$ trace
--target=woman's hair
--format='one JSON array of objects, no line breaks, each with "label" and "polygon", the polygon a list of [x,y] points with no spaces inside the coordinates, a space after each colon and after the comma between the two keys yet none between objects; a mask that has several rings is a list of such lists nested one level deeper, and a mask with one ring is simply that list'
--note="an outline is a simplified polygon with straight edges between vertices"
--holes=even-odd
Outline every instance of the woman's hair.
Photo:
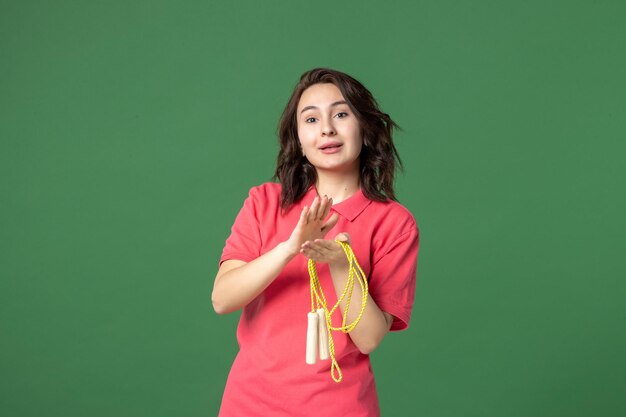
[{"label": "woman's hair", "polygon": [[274,179],[278,179],[282,185],[281,208],[286,210],[303,197],[311,186],[316,182],[317,176],[315,168],[302,154],[297,129],[297,107],[302,94],[310,86],[320,83],[332,83],[338,88],[359,122],[363,138],[363,144],[360,155],[360,182],[363,193],[368,199],[384,202],[390,199],[396,201],[393,184],[396,168],[396,160],[402,170],[402,163],[392,140],[393,128],[401,129],[390,117],[379,109],[377,102],[368,89],[355,79],[342,72],[326,68],[316,68],[303,73],[283,112],[278,129],[278,134],[280,147]]}]

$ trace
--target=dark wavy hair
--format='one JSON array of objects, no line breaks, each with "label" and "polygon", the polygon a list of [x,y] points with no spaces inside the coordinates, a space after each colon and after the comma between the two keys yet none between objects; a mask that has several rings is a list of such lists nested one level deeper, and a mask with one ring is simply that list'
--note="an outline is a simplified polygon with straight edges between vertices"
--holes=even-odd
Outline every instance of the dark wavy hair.
[{"label": "dark wavy hair", "polygon": [[342,72],[326,68],[314,68],[302,74],[282,114],[278,129],[278,136],[280,148],[274,178],[282,184],[281,209],[286,210],[302,198],[309,188],[316,182],[317,174],[314,166],[302,155],[297,129],[297,107],[302,94],[310,86],[320,83],[331,83],[337,86],[350,108],[358,119],[363,137],[363,146],[359,157],[361,187],[365,196],[372,200],[384,202],[390,199],[396,201],[393,184],[397,165],[402,169],[402,163],[392,139],[393,129],[401,129],[390,117],[379,109],[377,102],[368,89],[352,77]]}]

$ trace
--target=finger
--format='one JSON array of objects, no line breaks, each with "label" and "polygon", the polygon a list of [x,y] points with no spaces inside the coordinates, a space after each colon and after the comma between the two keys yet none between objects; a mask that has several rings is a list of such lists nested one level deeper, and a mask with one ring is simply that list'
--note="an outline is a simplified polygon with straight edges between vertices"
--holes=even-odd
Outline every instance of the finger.
[{"label": "finger", "polygon": [[319,242],[313,241],[306,241],[302,246],[302,248],[314,250],[319,252],[320,251],[325,250],[325,249]]},{"label": "finger", "polygon": [[324,251],[322,250],[318,247],[312,244],[312,242],[309,242],[309,244],[305,245],[302,250],[303,254],[308,257],[315,260],[324,259]]},{"label": "finger", "polygon": [[305,205],[301,213],[298,223],[301,224],[306,224],[307,222],[308,211],[308,207]]},{"label": "finger", "polygon": [[318,196],[316,196],[312,203],[307,217],[309,223],[315,220],[320,201]]},{"label": "finger", "polygon": [[339,241],[350,243],[350,237],[348,233],[346,232],[342,232],[337,235],[334,240],[341,240]]},{"label": "finger", "polygon": [[333,202],[332,203],[332,198],[328,198],[327,203],[323,212],[320,218],[321,220],[325,220],[328,216],[330,212]]},{"label": "finger", "polygon": [[326,209],[326,207],[328,203],[328,198],[325,194],[324,196],[320,197],[320,204],[318,207],[315,217],[316,220],[319,221],[324,219],[323,215]]},{"label": "finger", "polygon": [[305,257],[314,261],[317,262],[319,261],[318,255],[314,252],[307,248],[308,249],[303,249],[300,251]]},{"label": "finger", "polygon": [[328,251],[335,251],[339,249],[340,249],[339,244],[334,241],[330,240],[321,239],[317,239],[313,242],[316,246],[316,248],[322,248]]},{"label": "finger", "polygon": [[301,245],[300,252],[303,253],[309,253],[311,250],[310,246],[310,242],[308,241]]},{"label": "finger", "polygon": [[339,217],[338,213],[333,213],[333,214],[330,218],[322,227],[323,234],[324,233],[333,228],[336,224],[339,218]]},{"label": "finger", "polygon": [[316,251],[325,259],[329,259],[337,257],[339,253],[342,253],[343,251],[339,244],[333,241],[327,240],[320,240],[311,243],[310,248]]}]

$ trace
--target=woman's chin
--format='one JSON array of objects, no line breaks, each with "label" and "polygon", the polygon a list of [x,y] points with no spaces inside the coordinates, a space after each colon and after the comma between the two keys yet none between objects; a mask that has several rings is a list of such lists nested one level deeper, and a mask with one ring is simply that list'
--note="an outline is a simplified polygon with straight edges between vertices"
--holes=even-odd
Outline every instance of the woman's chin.
[{"label": "woman's chin", "polygon": [[359,165],[354,163],[329,163],[313,164],[316,170],[325,172],[334,173],[342,173],[349,174],[354,172],[358,173]]}]

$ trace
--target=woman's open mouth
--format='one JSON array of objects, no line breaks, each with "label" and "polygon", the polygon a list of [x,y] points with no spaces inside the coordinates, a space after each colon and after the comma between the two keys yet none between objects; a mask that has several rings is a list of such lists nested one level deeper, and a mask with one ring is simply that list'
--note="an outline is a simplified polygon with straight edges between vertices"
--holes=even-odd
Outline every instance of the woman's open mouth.
[{"label": "woman's open mouth", "polygon": [[340,151],[343,145],[340,143],[327,143],[329,144],[325,144],[320,147],[320,150],[322,153],[329,154],[335,153]]}]

